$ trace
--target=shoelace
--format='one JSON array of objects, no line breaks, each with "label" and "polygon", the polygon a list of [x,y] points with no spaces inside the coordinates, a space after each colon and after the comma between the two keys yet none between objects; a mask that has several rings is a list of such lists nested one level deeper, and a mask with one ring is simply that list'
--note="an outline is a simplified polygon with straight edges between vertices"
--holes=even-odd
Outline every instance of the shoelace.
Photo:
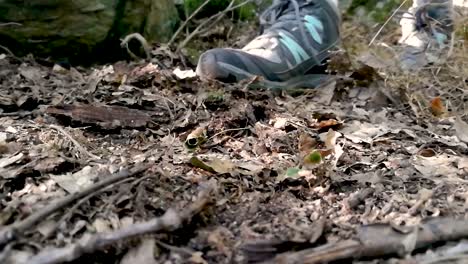
[{"label": "shoelace", "polygon": [[[273,4],[269,7],[261,14],[260,19],[260,23],[261,27],[269,27],[273,25],[281,15],[284,10],[288,7],[290,2],[293,6],[295,14],[295,18],[299,26],[300,32],[307,44],[306,48],[310,54],[314,54],[314,50],[310,41],[307,37],[305,32],[304,27],[300,13],[300,8],[299,3],[295,0],[274,0]],[[317,66],[322,64],[313,55],[311,58]],[[306,0],[306,3],[309,3],[311,1]]]}]

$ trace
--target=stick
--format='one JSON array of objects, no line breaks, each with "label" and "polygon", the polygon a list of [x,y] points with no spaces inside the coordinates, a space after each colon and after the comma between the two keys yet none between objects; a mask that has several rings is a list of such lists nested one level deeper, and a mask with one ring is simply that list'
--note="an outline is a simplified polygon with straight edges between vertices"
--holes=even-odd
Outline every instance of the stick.
[{"label": "stick", "polygon": [[369,46],[371,46],[374,42],[378,36],[379,36],[383,29],[389,22],[394,16],[402,7],[404,5],[405,5],[408,0],[404,0],[400,5],[391,15],[384,23],[379,29],[372,39],[371,40],[368,45]]},{"label": "stick", "polygon": [[261,262],[265,263],[280,264],[284,263],[305,264],[327,263],[338,260],[380,257],[392,255],[403,255],[411,253],[413,250],[424,248],[438,242],[461,239],[468,237],[468,220],[447,218],[435,218],[412,228],[410,232],[404,232],[395,229],[390,225],[379,224],[364,226],[360,228],[356,239],[341,241],[343,242],[329,243],[315,248],[311,248],[295,252],[289,252],[277,255],[275,258]]},{"label": "stick", "polygon": [[22,25],[21,23],[13,22],[8,22],[4,23],[0,23],[0,27],[7,26],[22,26]]},{"label": "stick", "polygon": [[151,47],[148,43],[147,41],[141,34],[137,33],[133,33],[128,35],[121,41],[121,47],[126,47],[127,51],[134,59],[138,59],[138,55],[137,57],[129,48],[128,44],[130,40],[135,39],[140,42],[145,52],[146,58],[147,60],[151,59]]},{"label": "stick", "polygon": [[149,165],[141,165],[130,171],[124,170],[105,178],[105,179],[90,186],[82,191],[57,199],[24,219],[7,226],[0,228],[0,247],[15,239],[29,229],[35,224],[47,218],[51,214],[78,200],[109,185],[129,177],[132,177],[148,169]]},{"label": "stick", "polygon": [[173,43],[182,30],[186,27],[187,23],[197,14],[212,0],[205,0],[195,11],[191,13],[191,14],[183,23],[177,30],[167,44],[169,46]]},{"label": "stick", "polygon": [[94,234],[83,238],[78,241],[63,248],[54,248],[42,250],[38,254],[31,257],[27,262],[29,264],[51,264],[67,262],[75,260],[82,256],[110,246],[123,240],[150,233],[166,231],[170,232],[182,227],[184,223],[192,219],[196,215],[205,209],[207,205],[212,201],[211,197],[214,187],[204,189],[200,194],[198,199],[187,208],[179,212],[174,209],[168,209],[161,217],[157,217],[144,222],[134,224],[130,226],[116,230],[112,232]]}]

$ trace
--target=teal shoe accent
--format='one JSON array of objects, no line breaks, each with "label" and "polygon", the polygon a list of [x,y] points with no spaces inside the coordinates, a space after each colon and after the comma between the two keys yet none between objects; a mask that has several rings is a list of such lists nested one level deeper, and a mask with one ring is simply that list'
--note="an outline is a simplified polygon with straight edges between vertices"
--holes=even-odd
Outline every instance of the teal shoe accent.
[{"label": "teal shoe accent", "polygon": [[433,34],[436,40],[439,45],[443,45],[446,42],[448,38],[446,34],[441,33],[434,30],[433,29]]},{"label": "teal shoe accent", "polygon": [[323,42],[321,35],[319,31],[323,32],[324,28],[324,27],[321,21],[317,18],[313,16],[307,15],[303,18],[306,20],[305,25],[312,37],[317,43],[322,44]]},{"label": "teal shoe accent", "polygon": [[280,40],[288,49],[292,54],[297,64],[298,64],[310,58],[309,56],[301,46],[293,39],[282,32],[279,32]]}]

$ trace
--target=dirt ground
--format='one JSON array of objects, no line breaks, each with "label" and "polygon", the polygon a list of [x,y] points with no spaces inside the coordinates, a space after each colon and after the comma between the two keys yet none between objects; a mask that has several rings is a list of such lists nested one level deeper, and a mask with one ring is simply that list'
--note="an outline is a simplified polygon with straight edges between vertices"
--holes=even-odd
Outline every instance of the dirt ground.
[{"label": "dirt ground", "polygon": [[[201,82],[188,71],[174,71],[184,60],[160,47],[154,49],[152,62],[122,62],[90,68],[60,66],[42,60],[1,55],[0,61],[0,263],[207,263],[376,263],[468,263],[468,235],[468,125],[464,120],[467,85],[465,40],[460,38],[452,61],[425,69],[418,74],[379,70],[369,58],[357,62],[357,56],[337,56],[332,67],[349,78],[328,83],[318,89],[291,93],[248,89],[256,80],[235,84]],[[353,26],[349,24],[344,38],[353,38]],[[395,38],[391,33],[382,36],[383,40]]]}]

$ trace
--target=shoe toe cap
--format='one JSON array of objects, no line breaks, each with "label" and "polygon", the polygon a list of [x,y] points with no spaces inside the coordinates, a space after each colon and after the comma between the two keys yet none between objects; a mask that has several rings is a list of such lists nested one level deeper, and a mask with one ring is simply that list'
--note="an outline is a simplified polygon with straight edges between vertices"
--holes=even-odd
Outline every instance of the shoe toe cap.
[{"label": "shoe toe cap", "polygon": [[197,75],[202,79],[222,79],[227,77],[228,73],[225,72],[219,65],[220,58],[218,49],[214,49],[205,52],[200,56],[196,70]]}]

